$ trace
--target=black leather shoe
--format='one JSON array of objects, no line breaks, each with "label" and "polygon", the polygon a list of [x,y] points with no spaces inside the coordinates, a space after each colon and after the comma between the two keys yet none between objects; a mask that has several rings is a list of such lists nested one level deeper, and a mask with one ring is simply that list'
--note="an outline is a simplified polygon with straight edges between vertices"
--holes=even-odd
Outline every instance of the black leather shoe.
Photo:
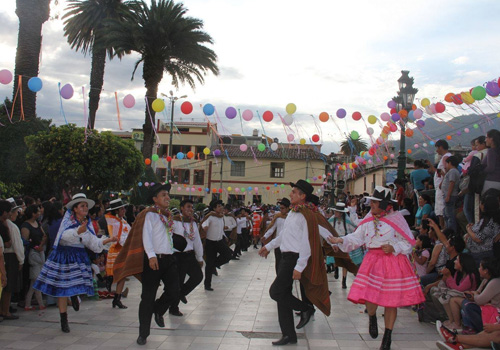
[{"label": "black leather shoe", "polygon": [[339,278],[339,269],[340,268],[336,267],[333,269],[334,273],[334,278],[337,279]]},{"label": "black leather shoe", "polygon": [[79,299],[78,296],[73,296],[69,299],[71,299],[71,303],[73,308],[75,311],[79,311],[80,305]]},{"label": "black leather shoe", "polygon": [[185,296],[183,295],[180,296],[180,301],[185,304],[187,304],[187,300]]},{"label": "black leather shoe", "polygon": [[147,341],[147,339],[141,336],[140,335],[137,339],[137,341],[136,341],[138,345],[145,345]]},{"label": "black leather shoe", "polygon": [[288,336],[282,336],[282,338],[280,340],[272,342],[272,345],[279,346],[290,344],[295,344],[297,343],[297,339],[295,338],[291,338]]},{"label": "black leather shoe", "polygon": [[177,309],[178,310],[169,310],[169,314],[173,315],[174,316],[183,316],[183,313],[181,312]]},{"label": "black leather shoe", "polygon": [[369,316],[369,332],[370,336],[374,339],[378,337],[378,330],[377,319],[376,315],[372,315],[374,316]]},{"label": "black leather shoe", "polygon": [[300,320],[296,328],[299,329],[303,328],[309,321],[314,312],[314,310],[313,308],[309,308],[307,311],[303,311],[300,316]]},{"label": "black leather shoe", "polygon": [[388,329],[386,329],[384,333],[384,334],[381,346],[380,346],[379,350],[390,350],[391,348],[391,340],[392,330]]},{"label": "black leather shoe", "polygon": [[[163,316],[156,312],[154,312],[154,318],[156,323],[159,327],[164,328],[165,326],[164,320]],[[144,340],[145,342],[145,339]]]},{"label": "black leather shoe", "polygon": [[210,287],[205,286],[205,290],[208,291],[214,291],[214,289]]}]

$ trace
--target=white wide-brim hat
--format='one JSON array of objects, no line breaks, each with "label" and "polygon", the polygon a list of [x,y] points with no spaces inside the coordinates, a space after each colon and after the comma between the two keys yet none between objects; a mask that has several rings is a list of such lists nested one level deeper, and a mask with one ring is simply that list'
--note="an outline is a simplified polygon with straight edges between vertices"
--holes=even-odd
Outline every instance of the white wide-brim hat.
[{"label": "white wide-brim hat", "polygon": [[78,193],[73,196],[71,201],[66,204],[66,208],[70,210],[72,209],[74,205],[80,202],[86,202],[88,205],[89,210],[91,208],[95,205],[95,201],[88,199],[84,193]]},{"label": "white wide-brim hat", "polygon": [[339,202],[337,202],[334,207],[333,207],[329,209],[333,209],[335,211],[346,213],[347,213],[350,211],[346,208],[345,203]]}]

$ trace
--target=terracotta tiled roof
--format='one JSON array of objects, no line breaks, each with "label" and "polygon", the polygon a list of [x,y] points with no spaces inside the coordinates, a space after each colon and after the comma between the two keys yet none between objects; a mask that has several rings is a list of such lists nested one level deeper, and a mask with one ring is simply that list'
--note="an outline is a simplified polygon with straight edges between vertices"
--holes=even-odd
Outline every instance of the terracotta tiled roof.
[{"label": "terracotta tiled roof", "polygon": [[[257,158],[283,159],[284,160],[290,159],[297,160],[316,160],[327,161],[327,156],[312,149],[303,149],[299,146],[294,146],[291,148],[285,148],[280,146],[275,152],[266,147],[265,151],[259,151],[256,146],[252,146],[255,154]],[[220,146],[211,146],[212,151],[220,149],[224,154],[226,150],[228,155],[231,158],[253,158],[253,154],[249,145],[246,151],[241,151],[239,145],[223,145],[224,149],[223,152]]]}]

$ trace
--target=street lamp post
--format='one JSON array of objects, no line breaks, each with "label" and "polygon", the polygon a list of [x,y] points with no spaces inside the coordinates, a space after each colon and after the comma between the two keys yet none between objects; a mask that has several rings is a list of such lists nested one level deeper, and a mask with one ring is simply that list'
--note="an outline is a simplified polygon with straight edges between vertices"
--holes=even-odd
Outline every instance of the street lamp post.
[{"label": "street lamp post", "polygon": [[[412,110],[413,102],[418,89],[413,87],[414,79],[413,77],[409,77],[409,71],[405,71],[401,71],[402,75],[398,80],[399,89],[398,96],[394,97],[393,100],[397,104],[397,108],[396,108],[398,112],[404,109],[408,112]],[[400,120],[401,135],[400,142],[400,147],[398,159],[398,166],[397,179],[404,179],[405,175],[406,163],[405,128],[405,124],[402,117]]]},{"label": "street lamp post", "polygon": [[[173,92],[169,91],[170,96],[167,95],[162,93],[163,96],[169,99],[171,107],[170,133],[169,139],[168,156],[172,159],[172,151],[173,135],[173,129],[174,107],[175,103],[178,99],[182,99],[187,97],[187,95],[184,95],[179,97],[173,96]],[[171,165],[172,161],[168,162],[167,163],[167,183],[170,181],[171,177]]]},{"label": "street lamp post", "polygon": [[330,198],[329,207],[334,207],[335,205],[335,199],[334,197],[336,184],[335,175],[335,164],[337,160],[336,156],[332,151],[329,156],[329,162],[331,177],[331,187]]}]

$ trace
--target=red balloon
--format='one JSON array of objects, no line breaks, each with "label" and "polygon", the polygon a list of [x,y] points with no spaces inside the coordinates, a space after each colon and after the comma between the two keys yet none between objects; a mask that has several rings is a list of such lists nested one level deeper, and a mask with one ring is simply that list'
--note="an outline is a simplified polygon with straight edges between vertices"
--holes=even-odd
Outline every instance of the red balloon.
[{"label": "red balloon", "polygon": [[167,156],[166,160],[168,161],[166,162],[171,162],[172,160],[173,159],[169,156]]},{"label": "red balloon", "polygon": [[462,98],[461,98],[460,94],[455,94],[452,99],[455,104],[459,105],[463,104]]},{"label": "red balloon", "polygon": [[319,139],[319,135],[315,134],[312,136],[312,141],[315,142],[319,142],[320,138]]},{"label": "red balloon", "polygon": [[181,104],[181,111],[185,114],[190,114],[193,110],[193,106],[190,102],[186,101]]},{"label": "red balloon", "polygon": [[270,190],[270,187],[268,186],[267,185],[266,190]]},{"label": "red balloon", "polygon": [[224,192],[223,191],[221,187],[218,191],[220,193]]},{"label": "red balloon", "polygon": [[397,111],[395,108],[394,109],[393,107],[390,111],[390,113],[391,115],[398,112]]},{"label": "red balloon", "polygon": [[263,114],[263,120],[267,122],[271,122],[273,119],[273,113],[270,111],[265,111]]},{"label": "red balloon", "polygon": [[201,186],[200,188],[199,186],[198,191],[200,191],[201,193],[202,189]]},{"label": "red balloon", "polygon": [[435,106],[436,112],[441,113],[443,113],[445,110],[445,105],[443,103],[439,102],[435,104]]},{"label": "red balloon", "polygon": [[362,116],[361,117],[361,113],[356,111],[356,113],[355,111],[352,115],[352,118],[356,121],[360,120]]}]

